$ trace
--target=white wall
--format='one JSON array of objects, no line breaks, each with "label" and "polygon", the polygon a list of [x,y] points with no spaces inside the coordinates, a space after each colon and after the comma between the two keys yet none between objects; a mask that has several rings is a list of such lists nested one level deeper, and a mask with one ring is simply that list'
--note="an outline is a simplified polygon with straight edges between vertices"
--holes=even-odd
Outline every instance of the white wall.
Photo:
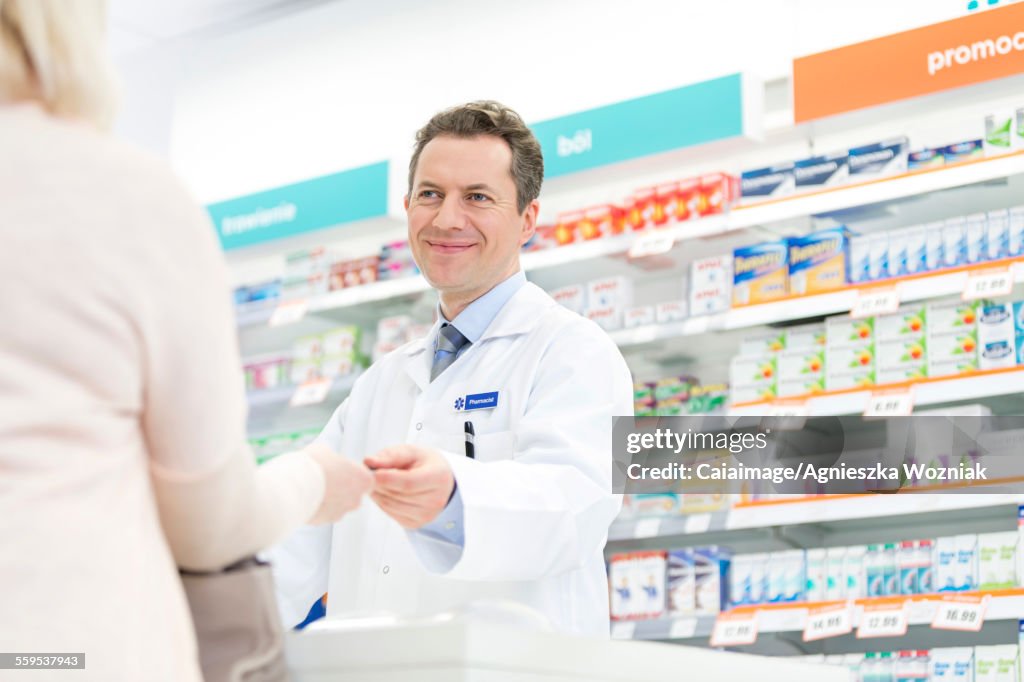
[{"label": "white wall", "polygon": [[126,99],[131,105],[119,129],[167,155],[202,202],[215,201],[408,153],[414,131],[436,110],[468,99],[495,98],[512,105],[532,122],[741,70],[769,79],[787,75],[792,57],[965,15],[968,0],[737,0],[713,2],[688,0],[521,0],[517,3],[482,0],[343,0],[235,34],[198,43],[176,43],[145,54],[127,55],[120,61],[128,73]]}]

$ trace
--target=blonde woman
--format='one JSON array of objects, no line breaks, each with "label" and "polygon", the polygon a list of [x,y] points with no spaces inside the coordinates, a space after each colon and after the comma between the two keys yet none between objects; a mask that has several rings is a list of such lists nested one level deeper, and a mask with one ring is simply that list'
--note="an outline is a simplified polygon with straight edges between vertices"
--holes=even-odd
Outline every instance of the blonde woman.
[{"label": "blonde woman", "polygon": [[[7,652],[85,652],[85,671],[75,679],[199,681],[195,637],[176,568],[215,570],[272,543],[303,523],[331,522],[357,506],[373,480],[367,469],[320,446],[288,454],[257,470],[244,436],[245,405],[225,268],[208,219],[161,164],[113,140],[104,133],[112,120],[113,96],[104,47],[103,0],[0,0],[0,607],[0,650]],[[51,671],[53,679],[67,679],[68,671]]]}]

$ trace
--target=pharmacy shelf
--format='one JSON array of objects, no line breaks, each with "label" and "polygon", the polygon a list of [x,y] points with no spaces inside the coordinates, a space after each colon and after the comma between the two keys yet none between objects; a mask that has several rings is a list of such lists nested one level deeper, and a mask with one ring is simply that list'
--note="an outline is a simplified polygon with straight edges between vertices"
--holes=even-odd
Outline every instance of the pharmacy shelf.
[{"label": "pharmacy shelf", "polygon": [[[665,640],[704,639],[711,635],[715,620],[714,616],[666,618],[644,621],[621,621],[612,623],[612,637],[622,639]],[[728,612],[756,614],[758,634],[804,631],[809,609],[847,603],[843,601],[779,604],[739,607]],[[985,621],[1017,620],[1024,616],[1024,587],[1015,589],[953,593],[957,595],[988,596],[990,600],[985,612]],[[902,599],[907,603],[908,625],[930,625],[941,602],[941,595],[920,595]],[[883,597],[854,600],[852,624],[858,627],[865,605],[899,602],[900,598]],[[872,641],[884,642],[884,638]]]},{"label": "pharmacy shelf", "polygon": [[965,510],[1024,504],[1024,494],[909,494],[885,495],[884,504],[879,504],[879,495],[832,495],[809,498],[785,497],[750,503],[724,510],[672,516],[617,520],[610,526],[608,543],[624,543],[651,538],[690,536],[741,530],[874,519],[891,524],[892,518],[920,514],[947,514],[953,516]]},{"label": "pharmacy shelf", "polygon": [[1024,258],[1017,257],[980,263],[912,276],[882,280],[823,294],[796,296],[769,303],[751,305],[732,309],[716,314],[695,317],[676,323],[648,325],[614,331],[609,334],[620,347],[626,348],[664,340],[713,332],[748,328],[773,323],[847,313],[855,306],[859,297],[881,289],[893,289],[902,303],[934,299],[962,294],[972,274],[1004,269],[1009,269],[1015,284],[1024,283]]},{"label": "pharmacy shelf", "polygon": [[[1024,152],[992,158],[975,160],[936,169],[930,169],[766,201],[746,206],[737,206],[727,213],[676,224],[663,228],[599,239],[523,254],[521,262],[527,272],[627,253],[638,241],[656,236],[671,237],[675,242],[709,237],[790,219],[836,212],[866,205],[886,202],[1024,173]],[[850,309],[854,295],[846,291],[819,297],[803,297],[765,306],[752,306],[720,316],[693,319],[684,324],[682,334],[671,329],[652,331],[647,328],[632,330],[625,336],[646,339],[635,344],[655,340],[661,332],[676,336],[720,329],[729,329]],[[427,291],[429,286],[421,275],[363,285],[337,291],[311,299],[308,314],[394,299]],[[242,312],[237,315],[238,327],[266,324],[273,312],[273,305]],[[949,279],[942,285],[955,291],[962,290],[965,274],[949,272]],[[907,291],[904,300],[915,300],[916,290],[913,285]]]},{"label": "pharmacy shelf", "polygon": [[[303,409],[290,407],[290,401],[298,386],[291,384],[268,388],[248,391],[246,395],[248,404],[251,410],[268,411],[286,409]],[[339,399],[348,394],[363,371],[358,370],[347,375],[339,376],[333,381],[324,401],[336,405]]]},{"label": "pharmacy shelf", "polygon": [[[782,403],[791,406],[798,403],[805,407],[808,416],[833,416],[863,413],[874,394],[911,392],[914,408],[1020,394],[1024,385],[1024,367],[1001,368],[1003,369],[979,370],[968,374],[946,377],[930,377],[902,383],[877,385],[869,388],[848,390],[782,399]],[[735,404],[729,408],[730,414],[736,416],[753,416],[770,415],[780,402],[766,401],[762,402]]]}]

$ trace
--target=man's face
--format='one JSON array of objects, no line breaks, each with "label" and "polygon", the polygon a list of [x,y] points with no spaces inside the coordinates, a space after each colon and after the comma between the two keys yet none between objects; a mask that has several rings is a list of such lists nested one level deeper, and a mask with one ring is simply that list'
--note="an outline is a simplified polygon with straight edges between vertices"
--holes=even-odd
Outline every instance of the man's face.
[{"label": "man's face", "polygon": [[505,140],[492,136],[480,136],[467,139],[439,135],[422,149],[414,175],[411,194],[406,199],[409,239],[415,260],[429,283],[442,293],[442,303],[453,302],[461,309],[518,270],[520,248],[534,233],[538,205],[535,200],[521,215],[517,210],[515,185],[510,173],[511,151]]}]

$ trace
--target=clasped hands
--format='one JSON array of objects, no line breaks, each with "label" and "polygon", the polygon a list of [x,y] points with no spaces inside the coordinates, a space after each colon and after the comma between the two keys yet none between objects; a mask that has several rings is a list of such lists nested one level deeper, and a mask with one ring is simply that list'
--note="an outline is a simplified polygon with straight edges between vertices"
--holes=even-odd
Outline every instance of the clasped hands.
[{"label": "clasped hands", "polygon": [[336,521],[345,513],[358,507],[363,495],[368,494],[378,507],[405,529],[417,529],[431,522],[444,510],[454,490],[455,480],[449,463],[439,451],[416,445],[405,444],[384,448],[360,463],[335,453],[323,444],[315,443],[305,449],[323,469],[325,477],[325,492],[323,504],[311,520],[314,524]]}]

